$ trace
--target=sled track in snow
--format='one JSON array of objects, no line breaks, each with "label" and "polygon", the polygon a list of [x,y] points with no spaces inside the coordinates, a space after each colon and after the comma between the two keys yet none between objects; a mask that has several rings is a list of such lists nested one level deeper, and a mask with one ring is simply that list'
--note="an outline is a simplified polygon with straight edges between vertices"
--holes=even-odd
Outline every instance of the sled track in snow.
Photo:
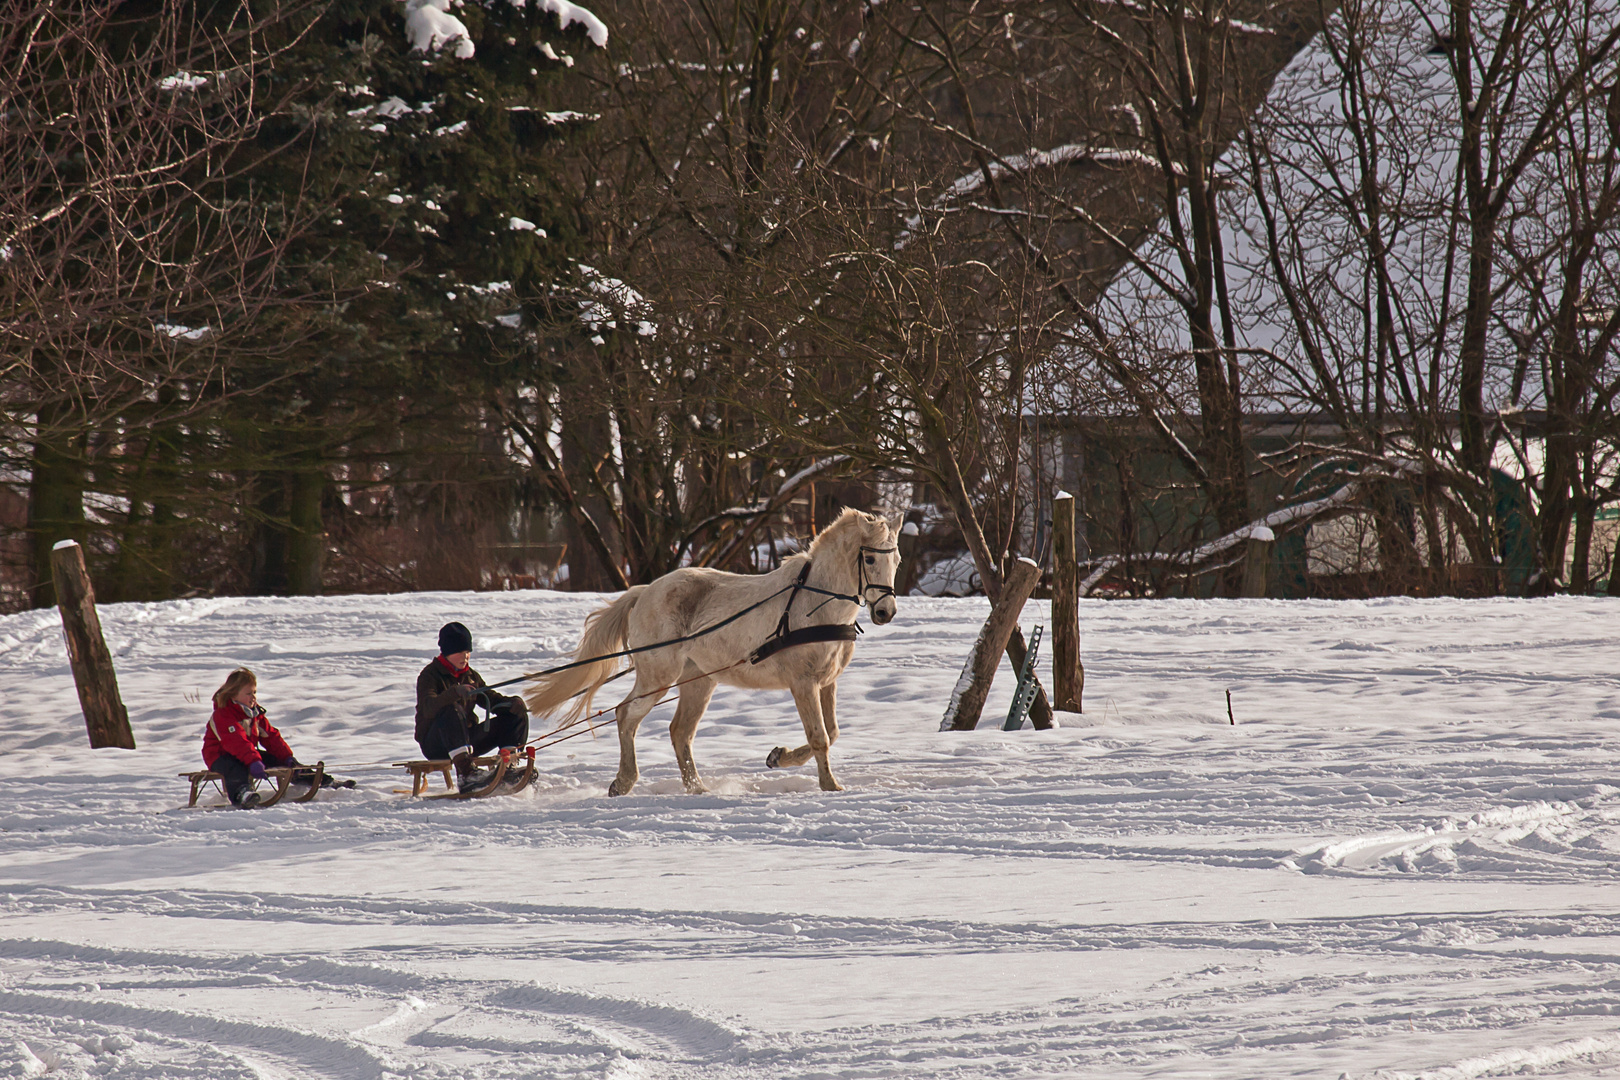
[{"label": "sled track in snow", "polygon": [[[743,1028],[678,1006],[541,984],[446,976],[436,969],[498,971],[511,949],[463,945],[384,950],[336,962],[312,955],[219,957],[30,940],[0,940],[0,1022],[14,1038],[63,1064],[123,1077],[316,1077],[459,1076],[488,1080],[533,1076],[649,1075],[722,1078],[903,1075],[996,1076],[1015,1070],[1125,1077],[1218,1066],[1226,1056],[1264,1054],[1279,1074],[1330,1058],[1336,1045],[1367,1038],[1398,1044],[1421,1059],[1424,1042],[1457,1033],[1494,1049],[1426,1070],[1372,1072],[1366,1080],[1447,1080],[1529,1065],[1588,1063],[1599,1073],[1613,1063],[1620,1043],[1597,1034],[1546,1044],[1518,1044],[1511,1033],[1533,1023],[1539,1030],[1598,1019],[1620,1026],[1620,986],[1567,986],[1571,965],[1612,959],[1600,951],[1582,961],[1580,944],[1620,934],[1620,918],[1515,920],[1484,916],[1472,919],[1371,919],[1279,927],[1260,924],[1002,928],[1001,940],[979,942],[1013,958],[1019,949],[1071,948],[1080,964],[1089,951],[1115,947],[1210,954],[1207,967],[1032,1008],[996,1009],[964,1017],[844,1027],[780,1037]],[[960,949],[970,924],[891,925],[870,919],[861,932],[796,943],[863,952],[882,947],[905,956]],[[752,934],[771,948],[783,935],[741,920],[695,914],[665,920],[696,960],[703,939]],[[1478,981],[1506,973],[1544,988],[1493,1007],[1478,1000]],[[307,1025],[244,1021],[244,1010],[310,1017]],[[224,893],[173,913],[187,919],[242,898]],[[1493,947],[1514,938],[1544,942],[1546,955]],[[817,933],[817,919],[795,915],[799,936]],[[648,913],[611,912],[597,918],[645,921]],[[1410,970],[1392,970],[1391,953],[1407,956]],[[1334,956],[1333,970],[1319,971],[1323,955]]]}]

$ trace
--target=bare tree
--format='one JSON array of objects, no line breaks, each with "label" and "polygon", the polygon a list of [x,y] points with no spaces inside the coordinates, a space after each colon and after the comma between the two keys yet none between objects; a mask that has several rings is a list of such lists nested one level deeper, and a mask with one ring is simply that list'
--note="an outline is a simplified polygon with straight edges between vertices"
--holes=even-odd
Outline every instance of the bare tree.
[{"label": "bare tree", "polygon": [[1615,207],[1613,143],[1607,115],[1620,24],[1608,10],[1559,4],[1453,5],[1444,22],[1428,22],[1407,6],[1357,0],[1330,18],[1318,57],[1285,80],[1246,139],[1250,182],[1232,197],[1239,217],[1252,206],[1251,241],[1264,263],[1247,268],[1252,334],[1271,326],[1259,390],[1285,407],[1307,402],[1346,432],[1341,451],[1367,465],[1392,457],[1422,461],[1423,476],[1402,479],[1417,505],[1403,511],[1397,489],[1372,487],[1364,504],[1378,521],[1379,553],[1386,569],[1428,560],[1430,572],[1452,579],[1454,530],[1487,589],[1504,588],[1510,522],[1499,512],[1516,498],[1502,471],[1504,455],[1517,458],[1536,528],[1542,588],[1559,578],[1573,510],[1602,491],[1602,452],[1612,336],[1601,298],[1612,290],[1600,252],[1612,243]]},{"label": "bare tree", "polygon": [[[272,326],[270,315],[295,300],[277,288],[282,256],[315,206],[257,205],[232,183],[254,170],[258,124],[274,104],[260,100],[260,69],[273,50],[266,37],[273,29],[281,41],[307,22],[312,5],[296,2],[237,9],[222,22],[188,4],[162,5],[149,14],[127,12],[115,1],[63,7],[42,0],[9,6],[0,18],[0,101],[5,102],[0,137],[0,399],[4,401],[2,453],[11,476],[27,476],[32,543],[31,602],[52,603],[46,556],[55,540],[85,533],[85,496],[104,460],[136,458],[135,477],[164,452],[164,426],[254,389],[226,377],[245,357],[275,358],[298,333],[296,318]],[[114,487],[109,515],[137,518],[141,507]]]}]

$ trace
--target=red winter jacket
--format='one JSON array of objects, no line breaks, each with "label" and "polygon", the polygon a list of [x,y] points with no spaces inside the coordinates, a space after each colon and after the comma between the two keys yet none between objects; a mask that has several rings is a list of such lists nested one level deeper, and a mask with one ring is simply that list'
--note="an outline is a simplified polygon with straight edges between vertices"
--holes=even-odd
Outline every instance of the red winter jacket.
[{"label": "red winter jacket", "polygon": [[270,724],[262,709],[250,710],[234,700],[216,707],[206,729],[202,751],[203,759],[210,769],[222,754],[229,753],[247,766],[260,759],[259,746],[281,761],[293,759],[292,751],[275,727]]}]

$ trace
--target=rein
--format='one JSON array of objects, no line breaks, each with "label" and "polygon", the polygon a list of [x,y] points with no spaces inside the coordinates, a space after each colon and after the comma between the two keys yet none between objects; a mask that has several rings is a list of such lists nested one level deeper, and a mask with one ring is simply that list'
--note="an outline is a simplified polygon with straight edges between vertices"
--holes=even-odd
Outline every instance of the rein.
[{"label": "rein", "polygon": [[507,679],[496,683],[486,684],[486,688],[495,688],[569,670],[604,660],[629,656],[693,640],[716,631],[757,609],[796,586],[790,585],[782,588],[761,600],[708,627],[690,634],[660,642],[583,659]]},{"label": "rein", "polygon": [[[828,603],[838,599],[869,607],[873,602],[865,595],[872,590],[880,590],[879,597],[896,595],[892,586],[866,582],[863,559],[858,554],[857,563],[861,592],[857,594],[838,593],[805,584],[812,565],[807,559],[795,582],[720,621],[693,633],[664,641],[583,659],[488,684],[485,688],[492,689],[562,672],[604,660],[625,657],[694,640],[714,632],[767,604],[785,592],[792,592],[775,633],[750,656],[752,663],[758,663],[774,652],[793,645],[832,640],[853,640],[861,631],[856,623],[806,627],[796,631],[787,631],[787,622],[793,601],[800,591],[815,593],[829,598],[809,613],[813,614]],[[879,548],[862,545],[859,552],[894,553],[897,547]]]}]

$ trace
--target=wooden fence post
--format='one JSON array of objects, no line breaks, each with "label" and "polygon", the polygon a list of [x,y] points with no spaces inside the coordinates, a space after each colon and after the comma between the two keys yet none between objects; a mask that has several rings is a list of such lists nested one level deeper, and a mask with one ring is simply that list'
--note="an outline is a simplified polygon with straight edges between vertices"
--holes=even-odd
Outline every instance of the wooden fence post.
[{"label": "wooden fence post", "polygon": [[1053,590],[1051,614],[1053,647],[1054,709],[1082,713],[1084,671],[1080,656],[1078,616],[1078,598],[1079,576],[1077,558],[1075,500],[1071,494],[1060,491],[1052,501],[1053,533]]},{"label": "wooden fence post", "polygon": [[1269,527],[1262,525],[1253,527],[1247,541],[1246,562],[1241,596],[1245,598],[1264,598],[1267,593],[1269,568],[1276,535]]},{"label": "wooden fence post", "polygon": [[134,749],[135,745],[126,709],[120,698],[110,654],[105,642],[82,549],[75,541],[66,540],[56,544],[52,552],[53,579],[71,665],[91,747]]},{"label": "wooden fence post", "polygon": [[1004,580],[1001,595],[994,604],[959,678],[939,730],[973,730],[978,722],[996,670],[1022,609],[1040,577],[1040,568],[1032,560],[1020,557]]}]

